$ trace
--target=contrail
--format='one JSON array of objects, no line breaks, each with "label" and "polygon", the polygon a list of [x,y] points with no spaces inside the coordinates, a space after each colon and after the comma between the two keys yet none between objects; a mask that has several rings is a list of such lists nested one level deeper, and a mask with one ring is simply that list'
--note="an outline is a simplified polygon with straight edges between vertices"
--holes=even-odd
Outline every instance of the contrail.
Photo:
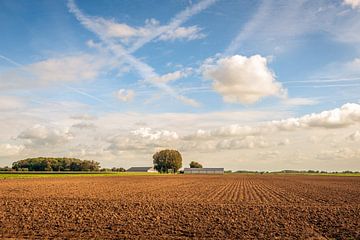
[{"label": "contrail", "polygon": [[85,92],[80,90],[76,88],[71,87],[66,85],[62,85],[65,87],[73,91],[82,95],[90,98],[102,103],[106,103],[105,101],[97,97]]},{"label": "contrail", "polygon": [[309,80],[303,80],[289,81],[281,82],[286,84],[297,83],[320,83],[343,82],[355,81],[360,80],[360,77],[356,77],[352,78],[324,78],[323,80],[319,79]]},{"label": "contrail", "polygon": [[96,34],[100,39],[107,47],[107,49],[113,53],[120,60],[120,64],[124,61],[128,63],[135,68],[144,80],[156,86],[181,101],[187,104],[194,106],[200,105],[194,100],[186,97],[179,94],[173,89],[169,86],[163,83],[158,83],[151,80],[158,77],[158,75],[152,67],[134,57],[131,53],[135,51],[145,44],[158,36],[162,33],[170,30],[177,27],[185,21],[191,16],[199,12],[217,1],[213,0],[206,0],[199,3],[187,9],[180,13],[171,21],[169,25],[165,26],[164,28],[157,31],[149,37],[144,38],[139,40],[138,42],[134,44],[130,51],[125,50],[121,45],[115,43],[110,39],[101,33],[101,29],[96,22],[89,17],[82,13],[73,0],[69,0],[68,5],[70,12],[74,14],[78,21],[88,29]]},{"label": "contrail", "polygon": [[269,0],[263,0],[257,12],[252,18],[231,42],[227,48],[224,52],[225,57],[226,56],[234,54],[235,51],[240,47],[241,43],[245,40],[256,31],[256,29],[261,22],[268,16],[271,5],[271,1]]},{"label": "contrail", "polygon": [[19,67],[23,67],[23,65],[14,61],[13,60],[2,55],[0,55],[0,59],[1,58],[14,65]]}]

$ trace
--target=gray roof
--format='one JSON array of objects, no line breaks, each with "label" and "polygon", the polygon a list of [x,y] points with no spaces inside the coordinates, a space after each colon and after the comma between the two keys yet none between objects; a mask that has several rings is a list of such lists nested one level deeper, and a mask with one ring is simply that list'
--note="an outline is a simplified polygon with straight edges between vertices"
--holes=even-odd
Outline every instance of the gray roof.
[{"label": "gray roof", "polygon": [[184,171],[190,171],[194,170],[199,171],[224,171],[224,168],[184,168]]},{"label": "gray roof", "polygon": [[128,171],[149,171],[147,170],[154,168],[152,167],[132,167],[127,170]]}]

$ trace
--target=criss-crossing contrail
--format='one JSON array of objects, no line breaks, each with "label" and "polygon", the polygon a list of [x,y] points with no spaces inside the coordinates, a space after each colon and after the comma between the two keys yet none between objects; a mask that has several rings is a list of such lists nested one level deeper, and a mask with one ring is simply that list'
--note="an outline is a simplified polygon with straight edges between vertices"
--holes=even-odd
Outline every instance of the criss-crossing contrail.
[{"label": "criss-crossing contrail", "polygon": [[142,46],[165,32],[170,31],[175,29],[192,16],[200,12],[216,2],[216,0],[205,0],[186,9],[175,16],[168,25],[158,27],[153,33],[135,42],[134,45],[127,50],[123,48],[123,46],[115,42],[103,34],[101,28],[99,30],[99,25],[90,17],[82,13],[82,11],[78,8],[73,0],[69,0],[68,5],[70,12],[72,12],[81,24],[94,33],[95,33],[106,46],[106,48],[118,58],[121,65],[124,60],[137,70],[141,77],[146,81],[165,91],[166,92],[177,99],[187,104],[194,106],[200,105],[194,100],[181,95],[165,83],[159,83],[151,80],[160,76],[155,71],[155,70],[147,64],[134,57],[131,53],[142,47]]},{"label": "criss-crossing contrail", "polygon": [[6,61],[18,67],[23,67],[23,65],[9,58],[4,56],[5,55],[0,55],[0,58],[5,60]]}]

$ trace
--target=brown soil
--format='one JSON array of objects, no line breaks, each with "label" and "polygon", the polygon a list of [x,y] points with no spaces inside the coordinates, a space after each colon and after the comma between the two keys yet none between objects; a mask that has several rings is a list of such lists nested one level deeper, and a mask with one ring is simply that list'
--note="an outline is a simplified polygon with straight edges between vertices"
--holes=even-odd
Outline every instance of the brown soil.
[{"label": "brown soil", "polygon": [[180,239],[185,238],[208,239],[360,239],[360,177],[289,176],[261,175],[188,176],[178,175],[174,176],[85,177],[54,178],[32,179],[0,180],[0,238],[50,239]]}]

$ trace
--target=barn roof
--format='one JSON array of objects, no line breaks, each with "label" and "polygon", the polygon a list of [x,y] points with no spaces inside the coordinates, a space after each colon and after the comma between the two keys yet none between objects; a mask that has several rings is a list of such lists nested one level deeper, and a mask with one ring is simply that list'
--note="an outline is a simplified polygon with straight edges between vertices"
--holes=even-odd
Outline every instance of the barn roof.
[{"label": "barn roof", "polygon": [[147,171],[153,168],[154,167],[132,167],[127,170],[128,171]]},{"label": "barn roof", "polygon": [[184,168],[184,171],[193,171],[191,170],[200,171],[224,171],[224,168]]}]

